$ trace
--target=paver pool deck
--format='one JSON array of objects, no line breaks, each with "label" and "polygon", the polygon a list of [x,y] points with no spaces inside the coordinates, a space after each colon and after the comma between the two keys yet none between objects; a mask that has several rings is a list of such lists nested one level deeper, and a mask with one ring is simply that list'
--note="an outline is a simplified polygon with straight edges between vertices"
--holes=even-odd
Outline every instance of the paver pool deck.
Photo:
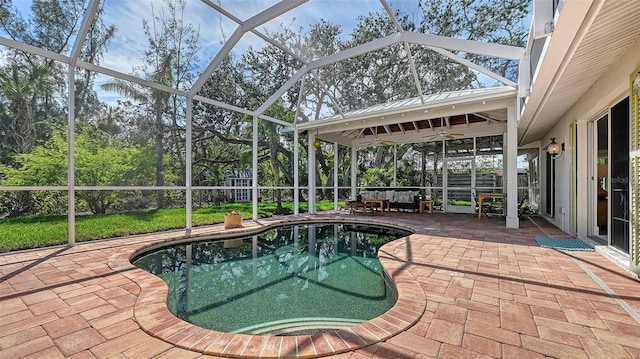
[{"label": "paver pool deck", "polygon": [[[340,358],[640,358],[640,282],[600,252],[568,252],[538,247],[535,236],[568,237],[565,233],[539,217],[523,220],[519,229],[506,229],[501,218],[478,219],[472,215],[448,214],[386,213],[382,216],[350,215],[345,212],[295,216],[244,222],[243,228],[231,230],[245,232],[292,220],[364,220],[409,227],[416,233],[383,246],[379,254],[382,263],[399,287],[399,303],[390,312],[360,326],[321,335],[290,337],[266,337],[219,333],[190,325],[168,314],[164,305],[166,288],[161,280],[132,266],[128,259],[137,249],[184,237],[184,231],[152,234],[0,255],[0,358],[205,358],[228,357],[313,357],[321,355]],[[194,229],[192,234],[198,236],[218,235],[229,232],[219,225]]]}]

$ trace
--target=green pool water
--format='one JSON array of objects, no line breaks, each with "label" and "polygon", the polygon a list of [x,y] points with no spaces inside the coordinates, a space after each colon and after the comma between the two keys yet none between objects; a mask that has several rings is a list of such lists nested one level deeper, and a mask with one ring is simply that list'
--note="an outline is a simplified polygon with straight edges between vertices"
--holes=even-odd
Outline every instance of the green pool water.
[{"label": "green pool water", "polygon": [[375,318],[390,309],[398,298],[393,284],[384,276],[377,254],[379,247],[392,240],[411,233],[388,227],[342,223],[326,223],[282,226],[253,236],[214,241],[200,241],[162,248],[141,255],[132,262],[137,266],[161,277],[169,286],[167,304],[171,312],[178,317],[195,325],[220,331],[264,335],[294,335],[332,330]]}]

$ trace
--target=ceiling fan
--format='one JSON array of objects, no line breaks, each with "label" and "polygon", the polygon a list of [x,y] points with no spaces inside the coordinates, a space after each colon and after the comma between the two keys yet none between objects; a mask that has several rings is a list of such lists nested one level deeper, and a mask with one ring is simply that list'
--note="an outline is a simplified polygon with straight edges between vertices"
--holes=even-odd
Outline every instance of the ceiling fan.
[{"label": "ceiling fan", "polygon": [[392,144],[396,143],[395,142],[390,140],[382,140],[378,137],[377,128],[373,128],[375,129],[370,131],[376,136],[370,141],[362,144],[364,146],[386,146]]},{"label": "ceiling fan", "polygon": [[368,142],[361,144],[364,146],[386,146],[392,144],[396,143],[395,142],[390,140],[381,140],[380,138],[376,137],[374,139]]},{"label": "ceiling fan", "polygon": [[439,139],[438,140],[446,139],[449,140],[464,136],[464,134],[458,133],[449,133],[449,132],[445,130],[441,130],[436,133],[431,135],[426,136],[422,137],[429,140]]}]

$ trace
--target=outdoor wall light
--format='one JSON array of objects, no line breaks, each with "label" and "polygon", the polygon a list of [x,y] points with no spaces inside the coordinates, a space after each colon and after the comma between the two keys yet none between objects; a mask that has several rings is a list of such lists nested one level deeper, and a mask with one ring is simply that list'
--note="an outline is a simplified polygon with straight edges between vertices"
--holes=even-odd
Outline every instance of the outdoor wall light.
[{"label": "outdoor wall light", "polygon": [[547,150],[550,155],[551,155],[553,159],[557,159],[561,157],[564,153],[565,149],[565,143],[559,144],[555,141],[555,138],[551,138],[551,143],[547,146]]}]

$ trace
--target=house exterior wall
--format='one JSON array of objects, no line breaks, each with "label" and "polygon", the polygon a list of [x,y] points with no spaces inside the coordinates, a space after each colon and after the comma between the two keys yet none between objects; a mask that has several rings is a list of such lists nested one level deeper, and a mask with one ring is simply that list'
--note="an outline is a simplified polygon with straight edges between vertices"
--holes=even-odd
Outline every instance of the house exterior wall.
[{"label": "house exterior wall", "polygon": [[[567,153],[572,150],[569,146],[569,139],[570,123],[577,122],[577,153],[578,157],[577,188],[577,233],[572,233],[581,236],[586,236],[588,230],[587,226],[590,213],[593,209],[588,206],[588,194],[591,187],[591,182],[587,172],[588,146],[589,140],[587,132],[587,123],[609,112],[610,107],[629,95],[629,76],[640,64],[640,40],[637,40],[593,86],[586,92],[582,98],[561,117],[542,139],[541,150],[546,152],[546,145],[550,142],[549,138],[555,137],[559,143],[565,142],[567,146],[565,155],[556,160],[556,194],[555,217],[548,219],[565,231],[571,233],[569,224],[570,198],[570,157]],[[541,168],[543,179],[546,174],[546,157],[542,156]],[[548,189],[543,188],[543,192]]]}]

